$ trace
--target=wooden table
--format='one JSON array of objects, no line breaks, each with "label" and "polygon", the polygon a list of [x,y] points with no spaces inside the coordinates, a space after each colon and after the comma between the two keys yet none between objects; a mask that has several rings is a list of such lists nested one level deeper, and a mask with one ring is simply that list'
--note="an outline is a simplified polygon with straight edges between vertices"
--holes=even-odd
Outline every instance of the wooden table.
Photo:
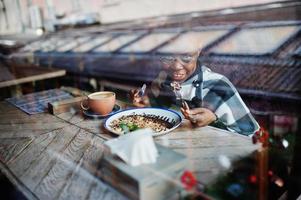
[{"label": "wooden table", "polygon": [[[57,117],[47,113],[38,114],[29,116],[6,102],[0,102],[0,152],[1,170],[9,179],[12,183],[16,186],[30,199],[127,199],[123,195],[110,187],[95,176],[97,163],[103,152],[103,142],[115,136],[103,130],[101,120],[95,120],[87,119],[75,112],[60,113]],[[195,173],[198,179],[207,184],[214,180],[217,176],[226,171],[219,162],[219,156],[223,155],[233,160],[249,154],[258,148],[259,146],[253,145],[250,138],[236,134],[210,127],[191,129],[186,121],[183,125],[171,133],[160,137],[154,138],[156,142],[168,147],[187,156],[189,161],[186,167]]]},{"label": "wooden table", "polygon": [[15,67],[10,67],[4,66],[0,64],[0,88],[18,85],[24,83],[53,78],[63,76],[66,74],[66,70],[45,68],[33,66]]}]

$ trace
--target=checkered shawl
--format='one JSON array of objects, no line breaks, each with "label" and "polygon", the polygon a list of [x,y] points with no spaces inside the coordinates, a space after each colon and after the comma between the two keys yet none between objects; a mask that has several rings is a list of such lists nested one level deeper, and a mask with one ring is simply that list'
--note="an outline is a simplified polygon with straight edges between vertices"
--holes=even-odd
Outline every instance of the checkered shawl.
[{"label": "checkered shawl", "polygon": [[[182,88],[186,88],[190,86],[191,93],[190,96],[184,96],[182,97],[188,104],[190,108],[200,107],[204,107],[209,109],[217,115],[219,120],[227,130],[245,135],[250,135],[256,132],[260,127],[241,98],[235,87],[233,85],[225,76],[213,72],[205,66],[199,66],[193,75],[187,80],[181,84]],[[155,84],[152,84],[152,91],[155,98],[151,98],[151,104],[157,106],[165,105],[167,107],[171,107],[173,104],[181,106],[181,102],[177,100],[173,89],[170,85],[171,81],[167,76],[161,74],[161,78],[166,79],[163,81],[159,79],[155,80]]]}]

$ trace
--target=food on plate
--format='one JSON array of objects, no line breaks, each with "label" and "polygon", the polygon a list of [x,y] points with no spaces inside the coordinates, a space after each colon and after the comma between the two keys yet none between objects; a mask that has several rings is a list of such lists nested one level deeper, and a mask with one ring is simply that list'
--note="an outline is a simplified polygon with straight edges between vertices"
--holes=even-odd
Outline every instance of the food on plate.
[{"label": "food on plate", "polygon": [[165,131],[173,127],[173,124],[168,121],[168,118],[163,118],[159,116],[155,115],[145,114],[140,115],[136,114],[132,114],[130,115],[126,115],[112,121],[110,125],[110,126],[114,131],[125,134],[132,131],[143,128],[150,128],[155,132],[160,132]]}]

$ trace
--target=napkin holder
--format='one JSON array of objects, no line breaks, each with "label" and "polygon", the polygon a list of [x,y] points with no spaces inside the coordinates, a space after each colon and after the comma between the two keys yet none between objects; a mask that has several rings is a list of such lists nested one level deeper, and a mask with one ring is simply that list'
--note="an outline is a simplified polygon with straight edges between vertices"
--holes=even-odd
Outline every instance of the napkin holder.
[{"label": "napkin holder", "polygon": [[162,199],[166,199],[175,194],[180,188],[180,178],[187,164],[187,158],[183,155],[156,143],[156,145],[159,155],[155,164],[144,164],[134,167],[128,165],[116,156],[106,153],[99,164],[99,171],[98,175],[106,182],[113,186],[116,189],[127,196],[131,199],[153,200],[154,199],[158,200]]}]

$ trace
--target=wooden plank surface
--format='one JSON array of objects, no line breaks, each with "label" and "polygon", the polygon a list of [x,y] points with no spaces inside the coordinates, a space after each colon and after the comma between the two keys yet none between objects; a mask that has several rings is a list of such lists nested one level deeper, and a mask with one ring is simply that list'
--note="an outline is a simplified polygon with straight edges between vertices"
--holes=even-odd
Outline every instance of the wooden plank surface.
[{"label": "wooden plank surface", "polygon": [[[96,172],[98,160],[102,155],[104,140],[78,127],[50,115],[46,114],[49,117],[54,119],[53,123],[60,121],[65,125],[60,128],[54,126],[51,132],[42,133],[43,129],[40,129],[40,133],[33,137],[16,137],[9,137],[13,135],[5,132],[0,142],[0,151],[1,159],[13,174],[12,175],[17,178],[16,183],[21,182],[25,185],[25,189],[21,187],[21,191],[26,192],[28,188],[30,194],[25,196],[32,198],[47,199],[93,199],[101,191],[105,192],[99,194],[105,199],[111,199],[112,196],[116,199],[126,199],[123,196],[111,188],[94,176]],[[12,120],[0,118],[1,123],[0,128],[3,127],[7,128],[7,131],[14,131],[14,123],[20,122],[24,128],[24,124],[39,120],[38,118],[45,115],[22,115],[22,111],[17,110],[14,112],[7,110],[9,113],[18,114],[19,118]],[[11,148],[16,146],[17,144],[19,148]],[[13,152],[11,153],[8,148]],[[0,168],[3,170],[3,166]]]},{"label": "wooden plank surface", "polygon": [[58,199],[84,199],[88,196],[90,187],[91,187],[92,183],[95,178],[94,175],[96,172],[97,166],[97,162],[94,161],[98,161],[101,157],[103,153],[101,145],[99,149],[97,143],[104,143],[102,142],[104,141],[97,137],[94,137],[91,142],[91,144],[85,152],[84,151],[84,156],[80,159],[79,163],[76,167],[72,175],[65,186],[63,190],[59,196]]},{"label": "wooden plank surface", "polygon": [[75,125],[82,129],[99,136],[100,137],[106,140],[116,137],[118,137],[116,135],[112,134],[106,130],[104,129],[103,125],[104,119],[95,119],[87,117],[82,114],[82,112],[78,111],[80,112],[70,113],[64,113],[57,115],[57,117]]},{"label": "wooden plank surface", "polygon": [[30,145],[18,156],[14,159],[7,162],[7,164],[11,170],[15,175],[19,177],[23,174],[25,170],[29,168],[31,164],[35,159],[37,157],[44,151],[45,151],[47,147],[55,137],[55,134],[51,132],[52,133],[47,133],[42,135],[34,140],[31,145]]},{"label": "wooden plank surface", "polygon": [[0,160],[5,163],[8,163],[10,160],[15,158],[15,156],[16,156],[31,144],[33,140],[32,138],[4,138],[0,139]]},{"label": "wooden plank surface", "polygon": [[[161,144],[187,156],[189,161],[187,165],[187,168],[194,172],[203,183],[209,184],[219,175],[227,171],[228,169],[224,167],[219,159],[223,156],[233,162],[240,158],[247,156],[256,150],[259,146],[253,144],[250,137],[245,136],[211,127],[193,128],[188,121],[184,120],[184,122],[177,130],[165,135],[155,138],[155,141]],[[105,131],[103,125],[103,120],[99,119],[92,119],[86,118],[80,113],[73,113],[71,118],[71,113],[65,113],[58,116],[61,117],[81,128],[97,135],[105,139],[110,139],[118,136]]]},{"label": "wooden plank surface", "polygon": [[205,184],[210,184],[219,175],[223,174],[228,170],[221,162],[221,156],[229,160],[230,164],[238,159],[249,155],[256,150],[259,146],[253,144],[250,137],[245,136],[211,127],[193,128],[185,120],[180,128],[172,133],[156,138],[156,142],[161,144],[187,156],[188,158],[187,168],[194,172],[199,180]]},{"label": "wooden plank surface", "polygon": [[[34,115],[28,115],[5,102],[0,102],[0,158],[1,162],[0,168],[21,191],[30,199],[126,199],[125,197],[102,181],[96,177],[97,169],[97,165],[103,153],[103,142],[116,136],[107,132],[103,127],[103,119],[97,119],[97,120],[86,118],[79,112],[74,112],[62,113],[56,116],[45,113]],[[156,137],[155,141],[187,156],[188,160],[187,164],[187,168],[193,171],[201,182],[208,184],[215,179],[218,175],[229,170],[223,166],[220,161],[220,156],[224,156],[232,162],[251,153],[259,147],[257,145],[253,145],[249,137],[244,136],[210,127],[196,128],[192,128],[186,120],[182,125],[173,132],[160,137]]]},{"label": "wooden plank surface", "polygon": [[45,177],[37,186],[34,190],[40,199],[57,199],[60,193],[64,187],[67,181],[72,175],[72,174],[76,168],[78,162],[81,158],[86,150],[89,146],[92,135],[88,133],[83,130],[81,130],[70,143],[63,153],[59,154],[53,151],[54,156],[58,156],[57,161],[55,164],[45,176]]},{"label": "wooden plank surface", "polygon": [[78,124],[82,121],[84,121],[84,117],[82,113],[80,112],[82,111],[70,111],[72,112],[61,113],[55,116],[63,120],[72,124]]},{"label": "wooden plank surface", "polygon": [[[247,156],[256,150],[259,146],[253,144],[250,137],[245,136],[212,127],[193,128],[187,120],[184,120],[183,124],[177,129],[171,133],[155,138],[156,142],[172,149],[187,156],[189,161],[187,165],[187,168],[194,172],[203,183],[209,184],[219,175],[229,170],[223,166],[220,160],[222,156],[226,158],[231,162],[233,162],[240,158]],[[99,119],[93,119],[87,118],[79,112],[77,113],[64,113],[57,116],[64,119],[87,131],[97,135],[106,140],[117,137],[117,136],[106,131],[103,126],[103,120]]]},{"label": "wooden plank surface", "polygon": [[[58,198],[59,199],[112,199],[111,197],[115,197],[113,199],[125,199],[124,197],[107,185],[94,176],[97,172],[97,166],[100,159],[103,154],[103,144],[104,140],[98,137],[94,137],[92,140],[91,145],[86,151],[80,161],[69,180]],[[95,195],[102,195],[100,196],[93,196]]]},{"label": "wooden plank surface", "polygon": [[7,102],[0,102],[0,138],[13,138],[34,137],[51,131],[57,129],[59,129],[67,125],[65,121],[54,116],[50,115],[47,113],[36,114],[30,116]]},{"label": "wooden plank surface", "polygon": [[19,178],[26,184],[28,188],[33,189],[38,185],[46,174],[54,165],[57,161],[58,160],[58,156],[56,155],[59,155],[65,150],[76,135],[80,130],[76,127],[72,126],[68,126],[60,130],[55,131],[56,135],[55,137],[47,147],[47,149],[37,156],[32,161],[30,166],[26,169],[24,169],[22,174]]}]

